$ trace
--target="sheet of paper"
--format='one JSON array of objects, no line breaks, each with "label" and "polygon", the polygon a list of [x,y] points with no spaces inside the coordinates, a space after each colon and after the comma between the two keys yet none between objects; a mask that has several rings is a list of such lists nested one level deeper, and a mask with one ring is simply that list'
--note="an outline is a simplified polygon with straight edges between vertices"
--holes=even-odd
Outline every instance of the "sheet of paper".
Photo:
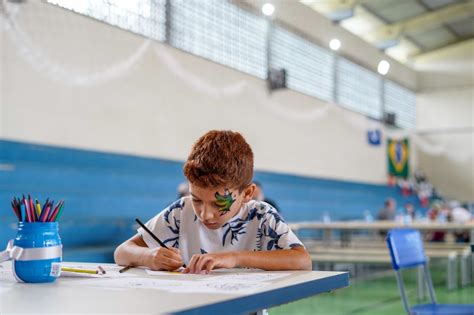
[{"label": "sheet of paper", "polygon": [[179,281],[173,280],[142,278],[135,277],[133,278],[114,278],[104,279],[100,281],[96,279],[79,280],[74,282],[75,286],[78,284],[84,286],[100,287],[112,289],[128,289],[132,288],[141,289],[156,289],[169,290],[174,287],[185,286],[187,281]]},{"label": "sheet of paper", "polygon": [[290,275],[289,273],[281,273],[259,272],[241,272],[239,273],[235,273],[223,275],[218,275],[207,278],[202,280],[210,281],[231,282],[247,282],[251,283],[256,282],[264,282],[286,277]]},{"label": "sheet of paper", "polygon": [[148,269],[145,270],[148,275],[157,276],[162,276],[183,275],[183,272],[184,268],[181,268],[175,271],[156,271]]},{"label": "sheet of paper", "polygon": [[142,289],[155,289],[168,291],[176,293],[204,293],[227,294],[241,294],[253,292],[266,286],[270,283],[263,283],[265,282],[254,283],[211,281],[176,280],[140,278],[111,278],[99,280],[95,279],[79,280],[74,282],[75,285],[97,287],[106,288],[112,290],[131,289],[129,288]]},{"label": "sheet of paper", "polygon": [[172,287],[167,290],[176,293],[201,293],[224,294],[242,294],[251,293],[256,291],[270,284],[269,283],[259,282],[255,283],[245,282],[231,282],[209,281],[204,280],[200,281],[192,281],[191,285],[187,285],[180,287]]}]

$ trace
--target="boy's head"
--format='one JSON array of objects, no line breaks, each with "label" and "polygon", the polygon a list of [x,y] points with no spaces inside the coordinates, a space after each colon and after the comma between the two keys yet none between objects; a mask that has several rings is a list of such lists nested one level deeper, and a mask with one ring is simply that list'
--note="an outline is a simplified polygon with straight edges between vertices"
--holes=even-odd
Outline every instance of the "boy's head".
[{"label": "boy's head", "polygon": [[255,186],[252,182],[253,174],[253,151],[239,132],[213,130],[206,133],[195,143],[184,166],[184,174],[189,181],[191,194],[193,198],[193,207],[198,217],[208,228],[217,229],[238,212],[242,204],[251,200]]}]

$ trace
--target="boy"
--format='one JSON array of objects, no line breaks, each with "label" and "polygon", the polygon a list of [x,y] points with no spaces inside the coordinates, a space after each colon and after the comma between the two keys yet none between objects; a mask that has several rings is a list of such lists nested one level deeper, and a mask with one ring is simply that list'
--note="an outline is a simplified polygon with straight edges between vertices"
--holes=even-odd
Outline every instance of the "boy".
[{"label": "boy", "polygon": [[243,137],[238,132],[213,130],[205,134],[195,143],[184,167],[184,174],[189,182],[190,196],[179,199],[145,224],[169,249],[162,247],[140,227],[136,235],[119,246],[113,254],[118,265],[146,266],[153,270],[174,270],[186,264],[185,273],[208,273],[213,269],[242,267],[269,270],[311,270],[311,259],[302,244],[275,210],[268,203],[252,200],[256,184],[252,184],[253,172],[253,152]]}]

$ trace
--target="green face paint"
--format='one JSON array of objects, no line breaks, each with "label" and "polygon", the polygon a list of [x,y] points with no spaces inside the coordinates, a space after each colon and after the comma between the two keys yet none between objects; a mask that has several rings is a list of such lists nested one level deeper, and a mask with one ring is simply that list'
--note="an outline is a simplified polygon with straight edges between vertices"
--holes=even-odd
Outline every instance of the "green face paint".
[{"label": "green face paint", "polygon": [[219,209],[218,208],[219,211],[221,216],[227,213],[230,209],[232,205],[235,201],[231,193],[228,189],[225,189],[225,194],[220,196],[219,191],[215,193],[216,202],[215,202]]}]

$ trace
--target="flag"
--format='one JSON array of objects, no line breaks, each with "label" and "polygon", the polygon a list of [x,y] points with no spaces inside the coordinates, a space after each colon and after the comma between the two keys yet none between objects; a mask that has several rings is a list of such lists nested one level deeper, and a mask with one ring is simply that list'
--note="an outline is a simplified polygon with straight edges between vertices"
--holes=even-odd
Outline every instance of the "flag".
[{"label": "flag", "polygon": [[409,174],[409,140],[405,138],[400,140],[388,139],[387,141],[388,163],[388,170],[389,174],[398,177],[407,178]]}]

